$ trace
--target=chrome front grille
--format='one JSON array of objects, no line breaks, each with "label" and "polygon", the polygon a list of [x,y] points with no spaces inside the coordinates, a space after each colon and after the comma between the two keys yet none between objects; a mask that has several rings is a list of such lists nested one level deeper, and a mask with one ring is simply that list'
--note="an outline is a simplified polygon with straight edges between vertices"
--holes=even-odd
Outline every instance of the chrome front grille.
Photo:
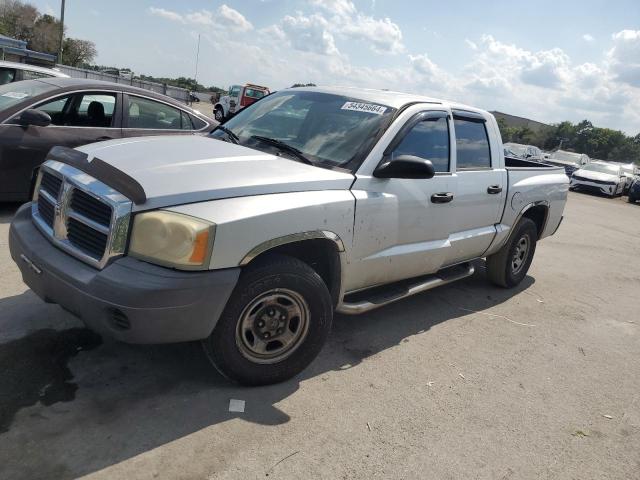
[{"label": "chrome front grille", "polygon": [[99,181],[74,167],[56,161],[48,160],[41,168],[32,205],[32,217],[35,224],[52,243],[79,259],[97,268],[103,268],[111,259],[124,254],[130,219],[132,202],[121,194]]}]

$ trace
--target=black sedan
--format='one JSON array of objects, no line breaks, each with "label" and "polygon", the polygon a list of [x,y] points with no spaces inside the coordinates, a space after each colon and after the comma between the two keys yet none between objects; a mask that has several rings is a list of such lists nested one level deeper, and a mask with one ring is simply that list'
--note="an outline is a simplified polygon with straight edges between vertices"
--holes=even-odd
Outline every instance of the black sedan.
[{"label": "black sedan", "polygon": [[0,85],[0,201],[24,201],[30,198],[38,169],[51,147],[59,145],[73,147],[104,140],[147,135],[183,134],[206,133],[215,128],[217,122],[170,98],[154,92],[120,84],[72,78],[49,78],[45,79],[30,80]]}]

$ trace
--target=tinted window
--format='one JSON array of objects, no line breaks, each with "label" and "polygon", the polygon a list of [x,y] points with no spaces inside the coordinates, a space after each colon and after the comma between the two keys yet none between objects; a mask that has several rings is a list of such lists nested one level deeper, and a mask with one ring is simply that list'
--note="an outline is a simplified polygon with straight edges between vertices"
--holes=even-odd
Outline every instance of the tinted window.
[{"label": "tinted window", "polygon": [[86,127],[95,127],[106,128],[112,126],[116,98],[115,94],[86,93],[88,94],[78,94],[59,97],[50,101],[42,103],[35,108],[47,113],[51,117],[53,125],[63,126]]},{"label": "tinted window", "polygon": [[457,118],[453,120],[456,136],[457,160],[457,169],[466,169],[489,168],[491,167],[489,142],[484,122],[473,121]]},{"label": "tinted window", "polygon": [[0,68],[0,85],[9,83],[14,81],[15,77],[15,70],[10,68]]},{"label": "tinted window", "polygon": [[240,86],[235,86],[231,88],[229,95],[233,97],[234,96],[238,96],[240,92]]},{"label": "tinted window", "polygon": [[[151,129],[170,129],[179,130],[183,129],[182,124],[182,112],[178,109],[162,103],[139,97],[129,96],[128,123],[128,128]],[[192,129],[190,124],[187,129]]]},{"label": "tinted window", "polygon": [[51,124],[60,126],[65,124],[65,120],[64,116],[65,106],[71,102],[72,95],[67,96],[63,97],[38,105],[37,109],[46,113],[51,117]]},{"label": "tinted window", "polygon": [[402,155],[411,155],[431,160],[436,172],[445,172],[449,171],[449,136],[447,118],[440,118],[428,119],[420,122],[414,126],[392,153],[392,158]]},{"label": "tinted window", "polygon": [[245,95],[248,97],[257,99],[262,98],[265,94],[265,92],[263,91],[250,88],[246,88],[245,91]]},{"label": "tinted window", "polygon": [[197,117],[191,117],[192,122],[195,130],[199,130],[203,128],[207,125],[206,122],[205,122]]}]

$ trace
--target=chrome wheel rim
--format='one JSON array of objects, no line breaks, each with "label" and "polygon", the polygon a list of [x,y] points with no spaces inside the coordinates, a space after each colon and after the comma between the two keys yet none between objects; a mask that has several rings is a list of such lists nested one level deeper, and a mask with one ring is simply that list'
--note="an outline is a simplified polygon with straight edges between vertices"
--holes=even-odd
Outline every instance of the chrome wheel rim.
[{"label": "chrome wheel rim", "polygon": [[522,270],[526,262],[529,253],[530,245],[529,235],[523,235],[518,241],[513,255],[511,261],[511,269],[513,274],[516,275]]},{"label": "chrome wheel rim", "polygon": [[240,315],[236,331],[236,343],[242,355],[253,363],[266,364],[279,362],[293,354],[305,339],[308,329],[310,313],[307,303],[302,296],[292,290],[284,289],[273,289],[259,295],[248,304]]}]

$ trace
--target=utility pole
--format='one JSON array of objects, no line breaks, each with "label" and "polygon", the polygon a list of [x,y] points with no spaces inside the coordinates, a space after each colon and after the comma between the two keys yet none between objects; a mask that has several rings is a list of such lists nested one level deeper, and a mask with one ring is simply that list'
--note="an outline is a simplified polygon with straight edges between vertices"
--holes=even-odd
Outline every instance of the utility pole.
[{"label": "utility pole", "polygon": [[198,40],[196,57],[195,72],[195,78],[194,76],[195,83],[194,87],[197,92],[197,81],[198,71],[199,55],[200,43],[200,39],[201,35],[199,33],[198,36]]},{"label": "utility pole", "polygon": [[64,26],[65,4],[65,0],[61,0],[61,4],[60,27],[60,36],[58,56],[58,63],[61,64],[62,62],[63,49],[64,33]]}]

